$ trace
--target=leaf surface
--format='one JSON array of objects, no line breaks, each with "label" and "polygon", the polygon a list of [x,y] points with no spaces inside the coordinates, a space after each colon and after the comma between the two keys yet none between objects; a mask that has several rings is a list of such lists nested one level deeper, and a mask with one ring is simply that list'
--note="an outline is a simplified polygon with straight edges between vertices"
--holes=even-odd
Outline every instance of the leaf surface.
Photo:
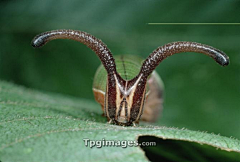
[{"label": "leaf surface", "polygon": [[[3,162],[12,161],[79,161],[147,161],[144,151],[139,147],[132,147],[128,146],[124,147],[126,143],[122,143],[122,146],[103,146],[100,149],[98,143],[90,149],[90,142],[86,147],[84,139],[104,141],[109,140],[120,141],[139,141],[142,145],[142,141],[137,140],[145,136],[152,136],[156,137],[155,142],[159,139],[169,139],[164,141],[168,141],[171,139],[174,141],[188,141],[197,145],[202,149],[211,146],[221,149],[215,151],[225,150],[224,154],[233,152],[235,155],[228,156],[234,160],[239,157],[240,147],[240,140],[207,133],[182,129],[155,126],[142,123],[136,127],[123,127],[106,123],[106,119],[101,116],[102,113],[99,105],[93,101],[75,98],[52,93],[40,92],[11,84],[0,80],[0,158]],[[163,149],[157,150],[158,155],[164,157],[164,147],[167,149],[168,145],[161,144],[160,146],[164,146]],[[175,152],[174,148],[170,148],[168,154],[173,154],[168,158],[174,159]],[[149,147],[153,149],[158,147]]]}]

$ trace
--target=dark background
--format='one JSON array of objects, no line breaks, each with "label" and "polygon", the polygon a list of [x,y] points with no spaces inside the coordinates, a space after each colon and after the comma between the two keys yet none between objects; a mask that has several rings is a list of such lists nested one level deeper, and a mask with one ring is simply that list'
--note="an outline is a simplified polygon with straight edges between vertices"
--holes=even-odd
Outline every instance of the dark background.
[{"label": "dark background", "polygon": [[2,1],[0,3],[0,79],[35,89],[60,93],[93,100],[92,88],[93,77],[100,61],[90,49],[80,43],[68,40],[56,40],[40,49],[34,49],[29,45],[33,37],[42,32],[55,29],[73,29],[85,31],[103,40],[111,50],[114,55],[121,54],[129,54],[138,55],[145,58],[157,47],[173,41],[193,41],[210,45],[220,49],[229,55],[231,62],[228,67],[221,67],[211,59],[201,54],[191,53],[186,53],[172,56],[161,63],[157,69],[165,84],[165,101],[163,114],[157,124],[163,126],[184,127],[189,129],[212,132],[226,136],[240,137],[240,85],[240,53],[240,25],[147,25],[151,22],[178,23],[186,22],[193,23],[203,22],[208,23],[224,23],[240,22],[240,1],[215,0],[187,1],[182,2],[170,0],[162,1],[143,0],[139,1],[134,0],[130,1],[90,0],[86,1],[44,0],[40,1],[24,0],[18,1],[14,0]]}]

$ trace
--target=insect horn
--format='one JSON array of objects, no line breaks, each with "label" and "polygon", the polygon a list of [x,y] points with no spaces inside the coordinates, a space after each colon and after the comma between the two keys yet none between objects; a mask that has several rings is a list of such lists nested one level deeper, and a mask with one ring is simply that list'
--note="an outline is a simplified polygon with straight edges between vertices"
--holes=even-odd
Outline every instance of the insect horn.
[{"label": "insect horn", "polygon": [[54,30],[42,33],[36,36],[32,41],[32,46],[35,47],[40,47],[44,45],[50,41],[56,39],[69,39],[74,40],[80,42],[84,44],[91,49],[97,54],[108,73],[108,74],[112,74],[116,73],[116,68],[115,61],[110,51],[104,43],[99,39],[85,32],[73,30],[68,30],[62,29],[64,30]]},{"label": "insect horn", "polygon": [[229,63],[229,57],[223,52],[213,47],[206,45],[194,42],[187,42],[181,41],[183,42],[177,42],[169,43],[165,45],[158,48],[151,53],[147,59],[143,62],[140,73],[138,74],[140,75],[142,74],[143,76],[148,77],[152,72],[159,64],[162,61],[169,56],[171,56],[171,55],[183,52],[193,52],[202,53],[211,57],[219,64],[223,66],[227,66]]},{"label": "insect horn", "polygon": [[223,52],[210,46],[204,45],[199,43],[191,42],[173,42],[160,47],[153,51],[149,56],[143,63],[141,69],[139,73],[136,77],[129,81],[129,86],[136,84],[131,111],[131,121],[138,121],[142,113],[143,102],[145,95],[145,89],[148,76],[152,73],[152,72],[159,64],[162,61],[169,56],[170,56],[177,53],[186,52],[193,52],[202,53],[207,55],[211,57],[218,63],[223,66],[225,66],[229,64],[229,57]]}]

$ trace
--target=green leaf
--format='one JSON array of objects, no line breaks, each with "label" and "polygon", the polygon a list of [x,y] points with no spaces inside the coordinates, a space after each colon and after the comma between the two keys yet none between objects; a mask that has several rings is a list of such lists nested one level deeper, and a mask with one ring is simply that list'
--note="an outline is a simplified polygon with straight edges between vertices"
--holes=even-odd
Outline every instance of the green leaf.
[{"label": "green leaf", "polygon": [[[157,156],[163,159],[174,160],[192,160],[199,161],[209,159],[222,157],[217,161],[226,160],[233,161],[240,158],[240,140],[234,139],[212,134],[184,129],[171,128],[148,125],[143,123],[136,127],[125,127],[108,124],[102,114],[100,106],[94,102],[90,100],[79,99],[58,94],[46,93],[40,92],[11,84],[6,82],[0,81],[0,159],[2,162],[13,161],[62,161],[66,162],[83,161],[148,161],[143,150],[139,147],[133,147],[127,146],[125,149],[120,146],[104,146],[101,148],[86,146],[83,139],[106,141],[106,140],[133,141],[138,140],[139,143],[150,141],[157,142],[157,147],[142,147],[150,160],[153,156]],[[179,152],[184,152],[186,156],[182,156]]]}]

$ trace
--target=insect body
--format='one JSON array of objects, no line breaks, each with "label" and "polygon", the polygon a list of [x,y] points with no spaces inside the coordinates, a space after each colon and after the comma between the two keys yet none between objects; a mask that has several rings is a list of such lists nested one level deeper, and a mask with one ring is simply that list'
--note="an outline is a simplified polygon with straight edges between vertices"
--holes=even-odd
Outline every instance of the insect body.
[{"label": "insect body", "polygon": [[138,123],[143,113],[143,119],[150,121],[156,119],[156,117],[149,119],[148,113],[155,115],[161,109],[162,99],[162,93],[163,89],[160,78],[154,70],[159,64],[162,61],[169,56],[177,53],[186,52],[193,52],[202,53],[211,57],[218,63],[223,66],[229,65],[229,57],[223,52],[210,46],[205,45],[193,42],[177,42],[169,43],[156,49],[142,62],[136,57],[124,56],[120,56],[115,59],[113,58],[112,54],[105,44],[100,40],[89,34],[81,31],[69,30],[54,30],[37,35],[32,42],[32,47],[40,47],[54,39],[71,39],[83,43],[95,52],[102,62],[102,66],[100,66],[95,76],[93,89],[96,101],[101,104],[105,114],[109,121],[119,125],[130,125]]},{"label": "insect body", "polygon": [[[138,115],[142,114],[141,119],[142,120],[150,122],[156,121],[160,112],[162,108],[163,98],[163,84],[161,79],[158,74],[154,71],[148,79],[148,80],[146,84],[146,93],[145,98],[144,109],[140,110],[141,114]],[[140,71],[143,60],[142,58],[136,56],[130,55],[117,55],[119,56],[115,56],[115,58],[116,68],[119,75],[125,80],[130,80],[134,78],[139,72]],[[104,65],[100,65],[95,75],[94,79],[93,88],[94,96],[97,102],[101,104],[102,108],[102,110],[106,112],[106,110],[104,110],[105,92],[107,84],[106,82],[107,78],[107,73],[103,66]],[[131,102],[126,100],[126,98],[124,99],[124,95],[120,97],[122,99],[118,98],[117,101],[120,101],[119,105],[116,110],[116,117],[118,122],[122,123],[126,122],[126,118],[129,118],[131,113],[130,110],[127,105],[128,103],[130,104]]]}]

